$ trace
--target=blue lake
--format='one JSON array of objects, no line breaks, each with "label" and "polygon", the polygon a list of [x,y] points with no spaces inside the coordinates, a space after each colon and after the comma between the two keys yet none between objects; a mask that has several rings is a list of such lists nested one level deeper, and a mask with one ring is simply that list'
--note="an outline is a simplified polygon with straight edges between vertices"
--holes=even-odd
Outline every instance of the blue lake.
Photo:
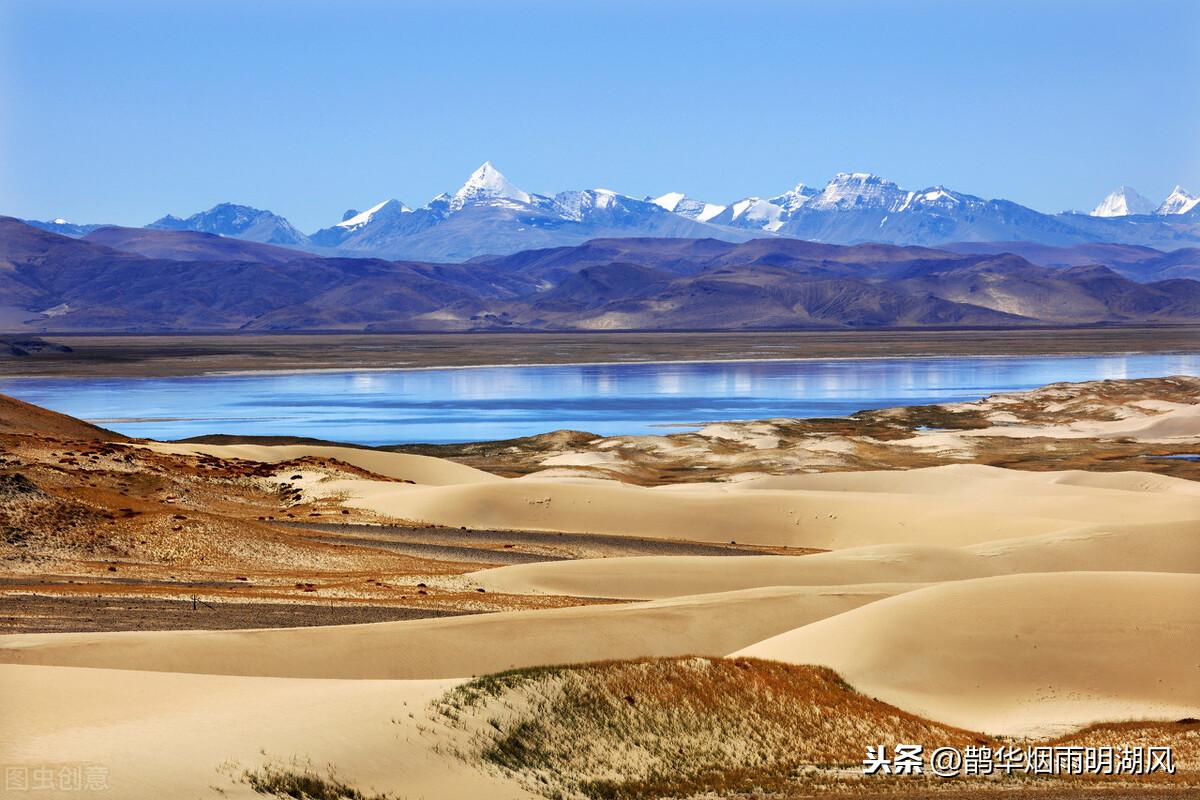
[{"label": "blue lake", "polygon": [[663,432],[708,421],[784,417],[838,416],[870,408],[976,399],[1000,391],[1029,388],[1053,382],[1200,374],[1200,355],[1134,354],[1078,357],[942,358],[629,364],[221,375],[172,378],[74,379],[58,378],[0,380],[1,392],[135,436],[169,440],[213,433],[252,435],[294,435],[365,444],[428,442],[435,443],[501,439],[568,428],[608,435]]}]

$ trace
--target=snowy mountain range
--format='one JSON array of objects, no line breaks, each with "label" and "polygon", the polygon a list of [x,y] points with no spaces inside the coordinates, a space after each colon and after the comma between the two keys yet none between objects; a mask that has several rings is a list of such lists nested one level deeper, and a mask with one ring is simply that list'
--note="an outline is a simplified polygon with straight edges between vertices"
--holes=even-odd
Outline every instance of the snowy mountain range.
[{"label": "snowy mountain range", "polygon": [[[423,207],[413,210],[396,200],[385,201],[361,213],[348,211],[341,222],[311,234],[309,244],[318,253],[455,262],[486,254],[501,255],[523,250],[577,244],[598,237],[632,235],[695,238],[730,238],[695,220],[668,210],[648,199],[638,199],[604,189],[561,192],[553,197],[526,192],[512,183],[490,162],[483,163],[454,194],[442,193]],[[736,232],[733,237],[739,241],[750,237]]]},{"label": "snowy mountain range", "polygon": [[1196,207],[1200,200],[1177,185],[1169,196],[1160,204],[1156,205],[1133,189],[1127,186],[1122,186],[1104,198],[1090,214],[1096,217],[1118,217],[1153,214],[1161,216],[1184,214]]},{"label": "snowy mountain range", "polygon": [[[379,202],[362,211],[348,209],[338,222],[307,235],[273,212],[227,203],[185,218],[166,215],[147,228],[196,231],[307,250],[317,254],[431,261],[462,261],[485,255],[503,255],[525,250],[575,245],[596,238],[631,236],[716,239],[735,242],[774,236],[837,244],[880,243],[933,246],[951,242],[1024,241],[1056,246],[1108,242],[1172,249],[1200,245],[1200,200],[1179,187],[1158,207],[1127,186],[1110,194],[1090,213],[1044,214],[1005,199],[986,199],[938,186],[909,191],[886,179],[869,173],[839,173],[820,189],[801,184],[773,198],[748,197],[719,205],[674,192],[640,199],[606,189],[567,191],[550,196],[526,192],[486,161],[454,193],[442,193],[415,210],[395,198]],[[30,225],[79,237],[100,226],[76,226],[57,220]]]}]

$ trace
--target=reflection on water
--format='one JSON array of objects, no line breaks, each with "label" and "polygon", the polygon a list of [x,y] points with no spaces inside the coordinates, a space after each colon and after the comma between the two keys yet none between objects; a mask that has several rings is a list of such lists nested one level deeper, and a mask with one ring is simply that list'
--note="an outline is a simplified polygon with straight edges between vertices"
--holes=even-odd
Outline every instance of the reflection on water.
[{"label": "reflection on water", "polygon": [[999,391],[1028,388],[1053,382],[1200,373],[1200,355],[1124,355],[1118,356],[840,360],[715,363],[591,365],[119,379],[25,379],[0,381],[0,392],[102,424],[129,435],[171,440],[215,432],[251,435],[297,435],[368,444],[486,440],[528,435],[566,427],[608,435],[662,432],[662,426],[715,420],[846,415],[858,409],[975,399]]}]

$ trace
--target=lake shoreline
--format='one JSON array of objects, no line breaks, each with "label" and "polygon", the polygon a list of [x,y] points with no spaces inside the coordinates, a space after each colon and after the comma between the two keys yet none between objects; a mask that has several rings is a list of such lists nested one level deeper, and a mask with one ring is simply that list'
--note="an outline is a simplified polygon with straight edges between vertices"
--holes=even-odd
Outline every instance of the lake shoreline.
[{"label": "lake shoreline", "polygon": [[748,420],[836,418],[871,409],[958,403],[1057,383],[1200,374],[1200,351],[1183,354],[999,355],[809,358],[448,367],[266,371],[183,376],[0,378],[0,392],[136,437],[169,441],[221,434],[246,437],[303,435],[310,438],[372,446],[403,443],[446,444],[516,439],[559,430],[585,431],[602,436],[658,435],[668,428],[698,428],[711,423]]},{"label": "lake shoreline", "polygon": [[97,377],[112,378],[396,371],[437,369],[646,364],[732,363],[764,361],[867,360],[902,358],[1124,355],[1155,353],[1192,353],[1200,351],[1200,325],[1116,328],[828,331],[596,333],[358,334],[50,335],[45,341],[70,348],[70,352],[38,351],[25,356],[0,356],[0,378]]},{"label": "lake shoreline", "polygon": [[[638,360],[472,364],[437,366],[347,367],[331,367],[276,369],[220,370],[193,374],[125,376],[131,378],[222,378],[320,375],[377,374],[504,369],[535,369],[569,367],[696,366],[717,365],[721,366],[826,362],[934,361],[947,359],[1016,360],[1032,357],[1067,359],[1098,356],[1113,357],[1130,357],[1155,354],[1187,356],[1200,355],[1200,343],[1194,349],[1161,351],[1118,351],[1099,353],[1082,351],[1041,354],[934,354],[889,356],[785,357],[710,359]],[[0,374],[0,380],[45,379],[73,379],[87,376],[66,374],[44,375]]]}]

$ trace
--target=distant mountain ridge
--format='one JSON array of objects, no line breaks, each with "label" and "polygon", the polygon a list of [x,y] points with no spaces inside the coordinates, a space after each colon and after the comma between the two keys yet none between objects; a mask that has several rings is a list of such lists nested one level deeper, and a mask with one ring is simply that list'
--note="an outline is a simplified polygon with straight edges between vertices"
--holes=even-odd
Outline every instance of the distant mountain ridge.
[{"label": "distant mountain ridge", "polygon": [[1091,211],[1091,216],[1100,217],[1118,217],[1139,214],[1151,214],[1156,212],[1156,206],[1149,200],[1130,187],[1122,186],[1107,196]]},{"label": "distant mountain ridge", "polygon": [[[479,167],[456,192],[438,195],[425,206],[414,210],[392,199],[356,217],[353,227],[342,222],[315,232],[309,239],[318,249],[347,255],[444,261],[459,261],[485,254],[505,254],[527,249],[579,243],[602,236],[629,235],[702,238],[713,235],[714,230],[700,222],[672,213],[648,200],[640,200],[603,189],[561,192],[553,197],[529,193],[515,186],[488,161]],[[733,232],[726,235],[736,239],[749,238],[744,234]]]},{"label": "distant mountain ridge", "polygon": [[28,224],[42,230],[74,238],[78,238],[86,235],[92,231],[106,226],[102,224],[75,224],[61,218],[46,221],[32,220],[23,220]]},{"label": "distant mountain ridge", "polygon": [[[923,247],[870,244],[840,246],[771,236],[739,243],[697,238],[611,238],[448,264],[322,256],[193,231],[102,228],[76,240],[0,216],[0,330],[15,332],[297,331],[704,330],[1062,325],[1196,322],[1200,317],[1200,281],[1180,278],[1157,279],[1197,267],[1196,251],[1163,252],[1119,245],[1088,245],[1089,250],[1045,247],[1038,257],[1060,259],[1062,266],[1042,267],[1012,252],[961,253]],[[1128,274],[1148,270],[1139,282],[1090,260],[1090,256],[1107,258]]]},{"label": "distant mountain ridge", "polygon": [[188,230],[182,231],[162,229],[103,226],[82,237],[82,241],[149,258],[183,261],[230,261],[241,260],[262,263],[282,264],[310,257],[310,253],[253,241]]},{"label": "distant mountain ridge", "polygon": [[[1200,246],[1200,200],[1179,187],[1157,207],[1128,186],[1113,192],[1089,213],[1045,214],[1005,199],[986,199],[937,185],[912,191],[877,175],[862,172],[838,173],[820,189],[801,183],[774,198],[750,197],[719,205],[672,192],[655,197],[637,198],[607,189],[564,191],[551,196],[528,192],[514,184],[490,162],[483,163],[456,191],[439,194],[423,207],[413,209],[396,198],[378,202],[361,212],[351,208],[338,222],[307,235],[273,212],[227,202],[185,218],[167,215],[146,226],[153,229],[188,230],[306,250],[323,255],[454,262],[483,255],[501,255],[532,249],[580,244],[595,238],[638,236],[721,239],[732,243],[766,235],[838,244],[873,242],[930,246],[954,242],[1023,241],[1055,246],[1095,243],[1116,243],[1170,249]],[[71,236],[83,236],[101,226],[73,226],[60,220],[53,223],[32,222],[34,226]]]},{"label": "distant mountain ridge", "polygon": [[1187,214],[1197,207],[1200,202],[1200,198],[1186,191],[1180,186],[1176,185],[1172,192],[1154,212],[1159,215]]},{"label": "distant mountain ridge", "polygon": [[194,214],[184,219],[167,215],[145,226],[151,229],[157,229],[200,232],[245,239],[262,243],[284,245],[308,245],[308,238],[282,217],[271,212],[231,203],[221,203],[207,211]]}]

